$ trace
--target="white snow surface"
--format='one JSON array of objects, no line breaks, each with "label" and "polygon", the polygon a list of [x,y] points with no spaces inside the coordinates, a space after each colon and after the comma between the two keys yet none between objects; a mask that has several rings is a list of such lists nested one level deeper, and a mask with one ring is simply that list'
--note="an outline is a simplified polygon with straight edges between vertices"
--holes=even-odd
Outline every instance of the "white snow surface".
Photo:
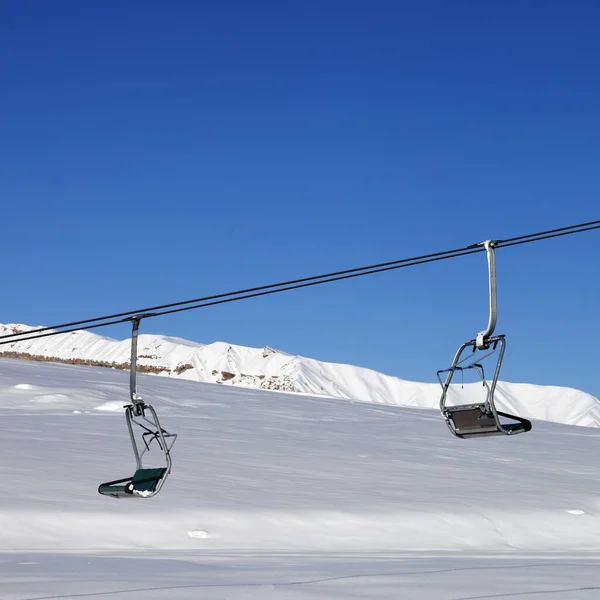
[{"label": "white snow surface", "polygon": [[[0,417],[3,427],[3,453],[0,470],[4,491],[0,498],[0,599],[5,600],[40,600],[96,597],[168,599],[352,599],[463,600],[529,598],[584,600],[600,597],[600,501],[597,454],[600,437],[596,428],[535,421],[532,432],[518,436],[462,440],[452,437],[438,411],[260,390],[140,375],[139,393],[158,410],[163,426],[179,436],[173,448],[173,473],[154,499],[113,499],[97,494],[98,483],[134,474],[134,463],[122,408],[128,397],[128,372],[104,368],[4,359],[0,361]],[[542,389],[534,401],[544,402]],[[149,455],[161,458],[154,447]]]},{"label": "white snow surface", "polygon": [[[440,385],[408,381],[361,367],[325,362],[290,354],[267,347],[258,349],[217,342],[205,345],[178,338],[155,335],[140,334],[138,345],[138,365],[162,370],[158,375],[200,382],[218,383],[229,386],[290,392],[406,407],[437,408],[439,404]],[[600,404],[596,398],[584,392],[569,388],[505,382],[500,381],[497,388],[496,401],[498,409],[532,419],[592,427],[600,427]],[[32,340],[18,341],[0,346],[0,353],[9,352],[27,353],[35,356],[65,360],[97,361],[107,364],[128,364],[130,359],[130,339],[120,341],[83,330]],[[461,391],[462,401],[475,402],[482,399],[482,386],[467,383]],[[17,324],[0,325],[0,335],[31,331],[33,327]]]}]

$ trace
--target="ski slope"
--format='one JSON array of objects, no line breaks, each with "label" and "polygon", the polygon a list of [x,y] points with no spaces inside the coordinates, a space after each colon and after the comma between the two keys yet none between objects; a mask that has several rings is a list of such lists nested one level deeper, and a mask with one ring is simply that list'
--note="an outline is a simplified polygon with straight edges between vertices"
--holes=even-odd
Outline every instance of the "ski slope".
[{"label": "ski slope", "polygon": [[0,415],[3,425],[3,457],[0,472],[5,491],[0,497],[0,599],[7,600],[98,597],[167,599],[362,598],[433,600],[473,600],[483,598],[600,598],[600,501],[597,456],[599,436],[598,429],[538,421],[529,435],[464,441],[451,436],[438,411],[225,386],[144,375],[139,377],[139,391],[158,411],[164,426],[180,435],[173,449],[173,472],[160,495],[148,500],[117,500],[97,494],[98,483],[133,474],[134,464],[121,407],[127,400],[128,373],[120,370],[4,359],[0,363]]}]

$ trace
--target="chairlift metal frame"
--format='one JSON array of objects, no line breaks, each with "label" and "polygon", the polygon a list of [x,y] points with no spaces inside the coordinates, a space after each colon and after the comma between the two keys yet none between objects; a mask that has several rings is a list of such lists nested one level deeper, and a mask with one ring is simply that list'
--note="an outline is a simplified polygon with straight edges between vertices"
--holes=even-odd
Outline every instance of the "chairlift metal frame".
[{"label": "chairlift metal frame", "polygon": [[[136,315],[130,319],[132,324],[130,372],[130,404],[124,406],[127,426],[131,441],[136,464],[136,470],[133,476],[100,484],[98,490],[100,494],[120,498],[149,498],[159,493],[171,471],[172,463],[170,451],[178,435],[170,433],[161,427],[156,411],[150,404],[145,403],[142,397],[137,394],[137,351],[140,320],[148,315]],[[156,440],[165,457],[165,467],[153,468],[144,468],[142,460],[143,455],[148,451],[153,440]],[[141,436],[143,443],[141,450],[136,440],[133,424],[139,427],[145,431]],[[151,420],[147,415],[147,411],[151,415]]]},{"label": "chairlift metal frame", "polygon": [[[487,328],[478,333],[476,338],[463,343],[456,353],[450,368],[439,370],[437,376],[442,388],[442,395],[440,401],[440,410],[450,431],[457,437],[462,438],[480,437],[498,435],[512,435],[529,431],[532,427],[531,422],[521,417],[498,411],[494,400],[497,383],[506,347],[505,335],[493,335],[497,321],[497,297],[495,249],[496,242],[488,240],[481,243],[486,249],[488,261],[489,299],[489,316]],[[486,390],[486,397],[484,402],[464,405],[450,406],[446,404],[448,393],[454,374],[458,371],[463,372],[468,369],[473,369],[480,377]],[[498,356],[491,383],[486,380],[481,361],[498,351]],[[483,356],[471,357],[478,351],[490,351]],[[472,349],[471,356],[462,357],[467,349]],[[500,417],[512,420],[512,422],[501,421]],[[442,379],[442,374],[446,374],[445,382]],[[471,362],[461,367],[470,359]]]}]

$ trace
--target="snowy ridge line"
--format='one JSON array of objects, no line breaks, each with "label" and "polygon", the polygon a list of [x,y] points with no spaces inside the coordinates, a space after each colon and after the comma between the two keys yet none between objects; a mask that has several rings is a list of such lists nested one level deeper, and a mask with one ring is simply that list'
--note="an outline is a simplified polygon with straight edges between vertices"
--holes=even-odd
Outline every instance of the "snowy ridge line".
[{"label": "snowy ridge line", "polygon": [[[438,384],[411,382],[361,367],[325,362],[290,354],[267,347],[251,348],[219,342],[202,344],[174,337],[140,334],[138,344],[138,367],[140,372],[175,378],[247,388],[288,392],[407,407],[438,409],[440,389]],[[499,382],[496,396],[498,408],[529,419],[600,428],[600,403],[592,395],[571,388]],[[15,341],[0,347],[0,355],[11,358],[129,369],[130,339],[120,341],[83,330],[40,339]],[[481,386],[465,383],[462,400],[466,402],[480,401]],[[35,328],[24,325],[0,325],[0,333],[24,333]]]}]

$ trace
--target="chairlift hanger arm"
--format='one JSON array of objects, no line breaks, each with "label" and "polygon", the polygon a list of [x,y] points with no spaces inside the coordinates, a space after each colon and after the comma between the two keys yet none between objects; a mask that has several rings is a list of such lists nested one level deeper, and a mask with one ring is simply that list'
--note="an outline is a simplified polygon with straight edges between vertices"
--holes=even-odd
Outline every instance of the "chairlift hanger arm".
[{"label": "chairlift hanger arm", "polygon": [[139,328],[141,318],[137,316],[131,318],[132,324],[131,349],[130,368],[130,397],[132,404],[136,405],[141,399],[137,394],[136,386],[137,364],[137,347]]},{"label": "chairlift hanger arm", "polygon": [[476,348],[482,350],[489,348],[489,339],[494,332],[497,320],[497,296],[496,273],[495,250],[497,243],[491,239],[481,243],[484,247],[487,253],[488,263],[489,295],[489,316],[487,328],[476,335]]},{"label": "chairlift hanger arm", "polygon": [[138,339],[140,322],[143,318],[153,316],[151,312],[146,314],[135,315],[127,320],[131,320],[132,325],[131,346],[130,369],[130,396],[131,402],[135,408],[135,414],[139,416],[143,414],[144,404],[143,399],[137,393],[137,371]]}]

